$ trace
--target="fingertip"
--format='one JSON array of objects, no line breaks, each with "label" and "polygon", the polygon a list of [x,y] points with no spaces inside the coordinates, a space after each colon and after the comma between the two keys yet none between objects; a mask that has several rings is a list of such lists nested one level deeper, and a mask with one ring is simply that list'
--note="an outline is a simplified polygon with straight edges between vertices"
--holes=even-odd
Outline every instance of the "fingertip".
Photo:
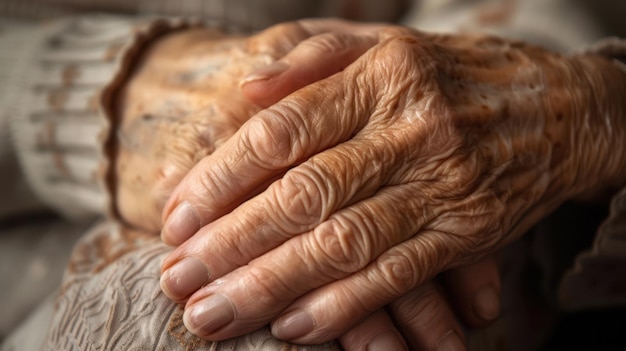
[{"label": "fingertip", "polygon": [[466,350],[465,344],[459,336],[454,330],[451,330],[445,334],[437,343],[436,348],[437,351],[462,351]]},{"label": "fingertip", "polygon": [[270,65],[254,71],[242,79],[239,84],[243,96],[251,102],[263,108],[267,108],[273,105],[297,89],[293,83],[288,64],[281,61],[277,61]]},{"label": "fingertip", "polygon": [[297,310],[279,318],[271,324],[271,332],[278,339],[290,341],[301,338],[315,329],[315,323],[311,315],[306,310]]},{"label": "fingertip", "polygon": [[255,70],[246,76],[241,80],[239,84],[240,88],[242,88],[248,84],[254,82],[258,83],[262,83],[276,77],[289,69],[289,65],[282,61],[277,61],[268,65]]},{"label": "fingertip", "polygon": [[408,350],[408,347],[404,341],[405,340],[399,336],[397,331],[389,331],[380,333],[374,336],[371,341],[367,344],[366,349],[368,351],[383,351],[394,350],[403,351]]},{"label": "fingertip", "polygon": [[455,303],[455,306],[464,318],[464,322],[470,326],[475,327],[480,327],[485,326],[497,319],[500,314],[500,278],[497,263],[493,257],[488,257],[477,262],[471,264],[467,266],[458,268],[446,273],[446,278],[452,298]]},{"label": "fingertip", "polygon": [[499,316],[500,312],[500,295],[498,291],[492,285],[488,285],[479,289],[475,294],[473,298],[473,302],[474,312],[477,317],[487,322],[490,322],[494,320]]},{"label": "fingertip", "polygon": [[408,346],[395,326],[385,309],[380,309],[372,314],[339,337],[339,341],[345,351],[370,350],[408,350]]},{"label": "fingertip", "polygon": [[181,244],[195,234],[202,226],[202,222],[199,215],[188,201],[183,201],[177,205],[165,219],[165,223],[161,232],[161,238],[164,243],[171,246],[176,246]]},{"label": "fingertip", "polygon": [[278,61],[251,73],[240,81],[240,87],[243,94],[248,100],[264,108],[269,107],[299,89],[311,84],[329,77],[343,70],[376,44],[377,38],[370,33],[359,33],[361,34],[337,32],[318,34],[298,43],[295,47]]}]

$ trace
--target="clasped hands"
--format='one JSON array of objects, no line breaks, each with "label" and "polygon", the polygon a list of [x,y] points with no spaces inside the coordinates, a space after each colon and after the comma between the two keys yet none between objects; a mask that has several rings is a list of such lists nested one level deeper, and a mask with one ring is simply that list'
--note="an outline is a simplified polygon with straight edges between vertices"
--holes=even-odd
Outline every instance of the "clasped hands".
[{"label": "clasped hands", "polygon": [[[168,184],[178,183],[163,206],[163,241],[178,248],[163,262],[161,282],[164,293],[177,302],[186,302],[184,320],[187,327],[201,337],[218,340],[243,334],[271,322],[273,335],[296,343],[318,343],[338,337],[353,349],[364,348],[378,334],[389,334],[401,345],[393,320],[410,346],[432,349],[449,345],[462,349],[462,331],[447,301],[454,300],[464,321],[477,326],[497,316],[499,284],[494,262],[482,259],[516,238],[565,200],[592,195],[623,180],[624,154],[612,152],[623,136],[624,123],[615,116],[624,106],[610,105],[617,97],[611,87],[623,89],[624,73],[606,59],[590,56],[567,57],[525,44],[484,36],[427,34],[396,26],[354,24],[332,20],[313,20],[279,25],[242,41],[240,52],[264,57],[253,68],[239,86],[245,118],[235,119],[236,128],[225,128],[218,147],[188,161],[188,174],[179,174]],[[453,268],[447,280],[452,291],[447,297],[428,280]],[[604,140],[591,148],[580,148],[581,141]],[[368,330],[372,337],[363,339],[362,330]]]}]

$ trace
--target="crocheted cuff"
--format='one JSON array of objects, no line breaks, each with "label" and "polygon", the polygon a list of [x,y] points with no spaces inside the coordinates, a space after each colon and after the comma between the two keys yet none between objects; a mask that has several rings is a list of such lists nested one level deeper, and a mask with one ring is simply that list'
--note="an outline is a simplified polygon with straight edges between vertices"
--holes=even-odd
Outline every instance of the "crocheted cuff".
[{"label": "crocheted cuff", "polygon": [[41,26],[38,33],[47,33],[37,38],[39,47],[30,57],[29,70],[25,72],[28,82],[20,97],[21,111],[12,118],[11,126],[15,149],[27,179],[37,195],[48,205],[71,218],[84,218],[104,213],[116,216],[114,195],[115,179],[112,169],[114,153],[113,137],[118,123],[113,113],[112,102],[134,60],[147,44],[161,35],[187,26],[185,22],[173,20],[169,21],[106,16],[90,16],[58,21]]}]

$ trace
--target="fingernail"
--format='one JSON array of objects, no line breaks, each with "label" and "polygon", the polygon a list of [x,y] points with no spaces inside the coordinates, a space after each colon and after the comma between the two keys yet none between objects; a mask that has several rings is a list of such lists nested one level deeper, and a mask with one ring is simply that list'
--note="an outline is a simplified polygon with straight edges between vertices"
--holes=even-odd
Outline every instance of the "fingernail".
[{"label": "fingernail", "polygon": [[399,338],[397,334],[393,332],[385,332],[377,335],[374,338],[367,346],[366,351],[378,351],[401,350],[409,350],[403,340]]},{"label": "fingernail", "polygon": [[205,336],[209,335],[233,321],[235,313],[232,305],[228,299],[222,295],[216,294],[209,296],[186,309],[183,315],[183,321],[186,327],[193,333],[200,336]]},{"label": "fingernail", "polygon": [[181,300],[186,298],[194,292],[209,282],[210,277],[206,267],[199,259],[192,257],[187,257],[166,270],[162,275],[160,279],[161,290],[170,298],[176,300]]},{"label": "fingernail", "polygon": [[254,81],[267,80],[273,77],[278,75],[287,70],[290,66],[286,63],[281,61],[276,61],[276,62],[256,70],[242,79],[240,82],[240,87],[244,85]]},{"label": "fingernail", "polygon": [[498,317],[500,310],[500,303],[498,294],[495,289],[491,286],[487,286],[480,289],[474,296],[474,302],[473,302],[475,313],[481,318],[485,320],[492,320]]},{"label": "fingernail", "polygon": [[436,351],[461,351],[465,350],[465,346],[457,335],[454,331],[451,330],[441,338],[437,344]]},{"label": "fingernail", "polygon": [[172,242],[179,244],[185,241],[198,231],[201,227],[201,220],[191,205],[186,200],[177,206],[167,219],[162,232],[162,238],[167,242]]},{"label": "fingernail", "polygon": [[272,324],[271,331],[276,338],[284,340],[290,340],[297,339],[313,331],[315,324],[309,313],[303,310],[300,310],[289,314],[281,318]]}]

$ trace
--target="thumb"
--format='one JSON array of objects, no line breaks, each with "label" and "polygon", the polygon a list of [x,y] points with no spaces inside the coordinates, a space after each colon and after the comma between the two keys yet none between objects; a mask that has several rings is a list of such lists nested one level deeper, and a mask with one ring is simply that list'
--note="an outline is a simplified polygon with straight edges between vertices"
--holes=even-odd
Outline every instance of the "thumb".
[{"label": "thumb", "polygon": [[[267,33],[255,37],[253,41],[257,47],[261,41],[267,45],[274,45],[274,51],[287,49],[287,54],[277,61],[267,66],[259,68],[251,73],[240,82],[243,95],[252,102],[262,107],[269,107],[291,93],[305,86],[330,76],[341,71],[378,42],[378,25],[359,25],[331,20],[327,22],[323,21],[300,21],[297,25],[291,24],[281,28],[268,29]],[[289,33],[283,36],[275,35],[278,30]],[[258,39],[264,35],[265,40]]]}]

